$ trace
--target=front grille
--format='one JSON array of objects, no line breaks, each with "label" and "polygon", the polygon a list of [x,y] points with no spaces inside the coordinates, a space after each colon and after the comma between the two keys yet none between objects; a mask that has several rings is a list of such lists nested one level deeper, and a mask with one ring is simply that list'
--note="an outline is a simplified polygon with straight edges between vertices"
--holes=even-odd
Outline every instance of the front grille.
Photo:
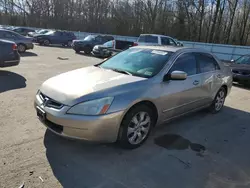
[{"label": "front grille", "polygon": [[42,101],[44,106],[57,109],[61,109],[64,105],[52,99],[40,92],[39,94],[39,98],[40,97]]}]

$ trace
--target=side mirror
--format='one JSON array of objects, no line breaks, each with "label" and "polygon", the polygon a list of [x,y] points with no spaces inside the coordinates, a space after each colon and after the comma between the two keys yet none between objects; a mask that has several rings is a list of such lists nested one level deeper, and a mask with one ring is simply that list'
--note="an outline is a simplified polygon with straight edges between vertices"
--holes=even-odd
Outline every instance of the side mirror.
[{"label": "side mirror", "polygon": [[186,80],[187,78],[187,73],[186,73],[182,71],[173,71],[172,73],[168,74],[165,75],[163,81],[176,80]]},{"label": "side mirror", "polygon": [[177,46],[182,47],[184,46],[183,43],[182,43],[178,41],[177,44]]},{"label": "side mirror", "polygon": [[231,61],[232,63],[236,61],[234,60],[233,58]]}]

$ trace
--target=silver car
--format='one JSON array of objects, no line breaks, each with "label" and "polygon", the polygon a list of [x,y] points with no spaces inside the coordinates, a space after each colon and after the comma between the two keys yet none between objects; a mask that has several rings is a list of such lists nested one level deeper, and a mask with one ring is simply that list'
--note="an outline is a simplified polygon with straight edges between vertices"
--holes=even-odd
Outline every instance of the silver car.
[{"label": "silver car", "polygon": [[163,124],[172,119],[191,112],[206,108],[215,113],[219,112],[222,108],[226,97],[230,92],[232,85],[232,74],[230,69],[226,67],[211,54],[201,49],[170,47],[148,46],[131,48],[97,65],[79,69],[62,74],[52,78],[43,83],[41,87],[38,91],[35,98],[35,106],[37,114],[46,127],[54,133],[65,137],[81,139],[89,141],[104,142],[114,142],[118,141],[123,147],[130,148],[136,148],[145,142],[151,131],[156,125]]},{"label": "silver car", "polygon": [[15,32],[9,30],[1,29],[0,30],[0,39],[2,39],[14,42],[17,44],[17,48],[19,53],[22,53],[26,51],[26,50],[33,49],[34,47],[33,42],[33,38],[23,36]]}]

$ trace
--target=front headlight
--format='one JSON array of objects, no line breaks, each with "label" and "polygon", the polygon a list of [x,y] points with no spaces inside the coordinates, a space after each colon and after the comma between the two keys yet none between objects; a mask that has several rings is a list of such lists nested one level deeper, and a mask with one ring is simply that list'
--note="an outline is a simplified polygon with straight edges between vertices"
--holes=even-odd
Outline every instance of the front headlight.
[{"label": "front headlight", "polygon": [[114,98],[112,97],[105,97],[107,98],[103,98],[95,100],[85,102],[78,104],[74,106],[70,109],[69,109],[67,113],[69,114],[82,115],[100,115],[105,114],[108,110],[113,101]]}]

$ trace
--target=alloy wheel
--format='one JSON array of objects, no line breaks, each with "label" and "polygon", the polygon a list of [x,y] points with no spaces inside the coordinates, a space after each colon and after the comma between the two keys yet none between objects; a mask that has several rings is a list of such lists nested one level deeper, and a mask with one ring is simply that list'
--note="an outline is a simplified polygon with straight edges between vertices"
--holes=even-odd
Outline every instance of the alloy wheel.
[{"label": "alloy wheel", "polygon": [[133,116],[133,117],[130,122],[128,128],[127,134],[128,140],[130,144],[135,145],[140,144],[147,136],[149,132],[151,124],[151,119],[148,113],[146,112],[140,112]]},{"label": "alloy wheel", "polygon": [[215,105],[215,110],[217,111],[221,111],[219,110],[223,107],[225,100],[225,94],[224,90],[223,90],[219,91],[219,92],[216,98]]}]

